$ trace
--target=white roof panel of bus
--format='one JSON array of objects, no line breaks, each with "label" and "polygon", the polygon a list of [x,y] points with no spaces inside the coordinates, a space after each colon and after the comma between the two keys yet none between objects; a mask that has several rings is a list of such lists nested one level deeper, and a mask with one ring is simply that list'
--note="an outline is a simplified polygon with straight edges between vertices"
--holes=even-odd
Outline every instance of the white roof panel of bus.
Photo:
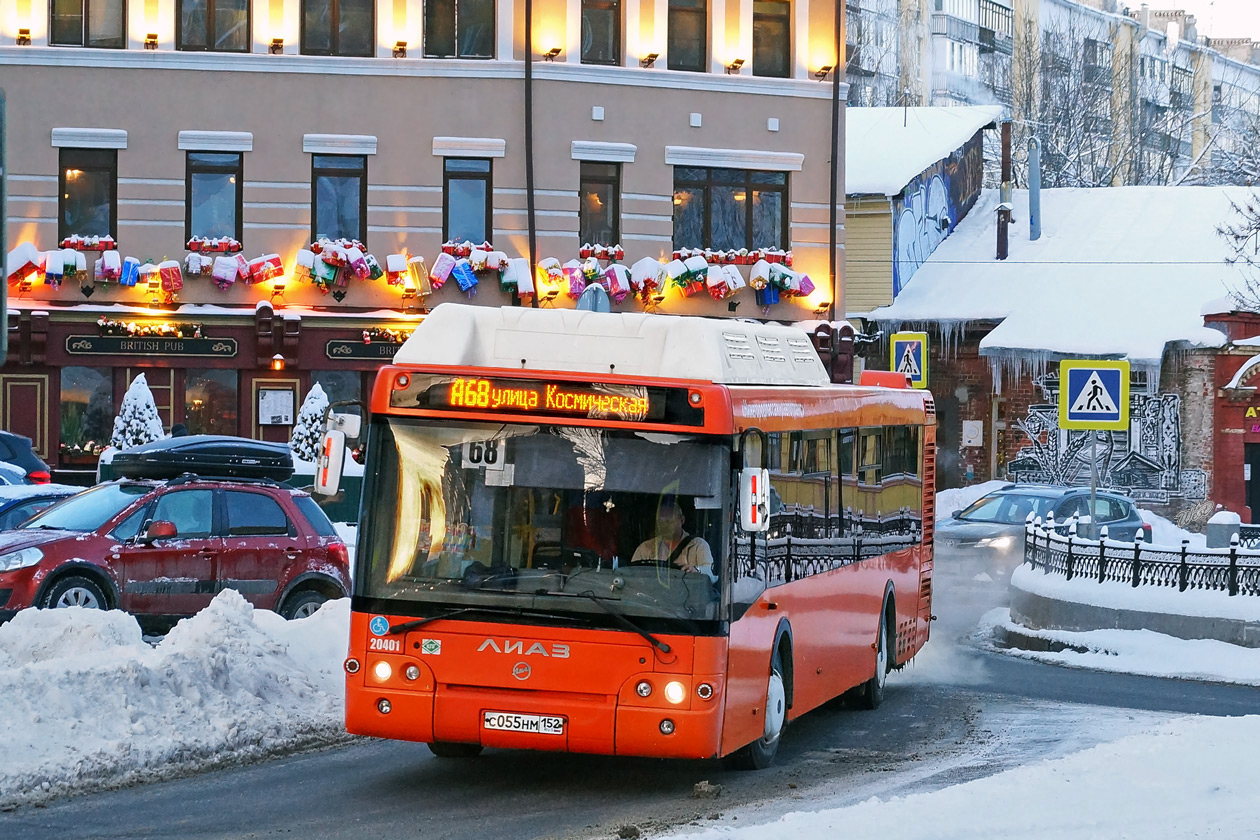
[{"label": "white roof panel of bus", "polygon": [[536,371],[546,370],[683,379],[745,385],[828,385],[829,377],[808,336],[798,328],[749,321],[638,313],[612,313],[520,307],[495,308],[443,302],[427,316],[393,358],[396,364],[505,368]]}]

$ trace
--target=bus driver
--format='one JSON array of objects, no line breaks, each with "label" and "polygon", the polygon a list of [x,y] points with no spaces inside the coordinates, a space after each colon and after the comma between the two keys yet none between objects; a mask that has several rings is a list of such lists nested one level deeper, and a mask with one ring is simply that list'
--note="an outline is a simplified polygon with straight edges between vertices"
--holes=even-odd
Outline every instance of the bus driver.
[{"label": "bus driver", "polygon": [[687,533],[684,528],[684,514],[675,496],[662,497],[656,516],[655,535],[639,545],[632,557],[631,564],[659,564],[676,566],[686,571],[700,572],[713,581],[717,581],[710,548],[705,540]]}]

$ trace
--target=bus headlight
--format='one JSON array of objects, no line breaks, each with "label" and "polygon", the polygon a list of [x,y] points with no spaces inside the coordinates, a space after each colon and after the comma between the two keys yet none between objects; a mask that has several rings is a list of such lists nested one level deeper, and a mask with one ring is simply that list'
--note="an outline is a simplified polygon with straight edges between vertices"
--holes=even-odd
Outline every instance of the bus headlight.
[{"label": "bus headlight", "polygon": [[373,667],[373,673],[376,679],[383,682],[388,680],[392,675],[392,668],[388,662],[384,661],[378,661]]},{"label": "bus headlight", "polygon": [[675,681],[671,681],[666,684],[664,691],[664,695],[668,702],[676,705],[682,703],[686,695],[686,691],[685,687],[681,682]]},{"label": "bus headlight", "polygon": [[637,684],[635,689],[638,696],[646,698],[652,693],[652,687],[649,681],[644,680]]}]

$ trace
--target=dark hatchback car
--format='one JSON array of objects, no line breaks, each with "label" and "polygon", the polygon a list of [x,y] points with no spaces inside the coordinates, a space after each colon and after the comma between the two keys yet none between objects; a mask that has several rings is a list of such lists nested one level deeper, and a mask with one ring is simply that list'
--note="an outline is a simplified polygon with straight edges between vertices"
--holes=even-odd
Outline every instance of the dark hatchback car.
[{"label": "dark hatchback car", "polygon": [[[1056,523],[1063,528],[1073,515],[1083,518],[1090,515],[1090,489],[1030,484],[1012,484],[990,493],[937,524],[935,534],[936,546],[945,551],[981,551],[1005,557],[1022,557],[1025,524],[1029,513],[1045,521],[1051,512]],[[1145,540],[1150,540],[1150,526],[1144,523],[1132,499],[1107,491],[1097,491],[1095,501],[1095,520],[1099,526],[1107,526],[1109,539],[1131,542],[1138,531],[1143,531]],[[1080,530],[1081,536],[1088,536],[1085,530]]]},{"label": "dark hatchback car", "polygon": [[16,528],[24,522],[53,504],[79,492],[83,489],[58,484],[38,485],[21,484],[16,486],[0,486],[0,531]]},{"label": "dark hatchback car", "polygon": [[51,474],[48,465],[36,455],[30,438],[7,431],[0,431],[0,461],[14,465],[25,472],[27,484],[45,484],[50,482]]},{"label": "dark hatchback car", "polygon": [[256,607],[275,610],[289,619],[310,615],[325,601],[347,596],[349,580],[347,547],[311,496],[276,482],[239,479],[209,479],[188,475],[169,480],[116,480],[75,495],[47,509],[17,529],[0,533],[0,620],[26,607],[63,607],[120,608],[141,617],[189,616],[204,608],[219,591],[234,588]]}]

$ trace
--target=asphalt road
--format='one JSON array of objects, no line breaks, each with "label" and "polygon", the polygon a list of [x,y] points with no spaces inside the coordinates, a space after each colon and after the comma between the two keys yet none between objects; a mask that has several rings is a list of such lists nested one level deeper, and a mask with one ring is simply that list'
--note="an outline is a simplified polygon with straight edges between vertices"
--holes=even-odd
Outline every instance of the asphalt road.
[{"label": "asphalt road", "polygon": [[[807,715],[786,731],[775,768],[756,773],[727,773],[716,763],[560,755],[490,750],[474,760],[439,760],[422,745],[371,740],[156,784],[73,798],[44,807],[26,807],[0,816],[0,837],[10,840],[33,838],[444,838],[563,839],[649,836],[718,820],[767,819],[788,811],[851,804],[868,798],[936,789],[1046,757],[1060,756],[1150,726],[1170,713],[1243,714],[1260,712],[1260,693],[1255,688],[1125,676],[1044,665],[976,648],[965,637],[979,615],[1004,599],[1001,573],[994,569],[992,582],[971,566],[938,564],[937,615],[933,641],[921,657],[890,680],[889,696],[878,711],[861,711],[837,701]],[[722,787],[719,797],[696,798],[693,788],[703,780]]]}]

